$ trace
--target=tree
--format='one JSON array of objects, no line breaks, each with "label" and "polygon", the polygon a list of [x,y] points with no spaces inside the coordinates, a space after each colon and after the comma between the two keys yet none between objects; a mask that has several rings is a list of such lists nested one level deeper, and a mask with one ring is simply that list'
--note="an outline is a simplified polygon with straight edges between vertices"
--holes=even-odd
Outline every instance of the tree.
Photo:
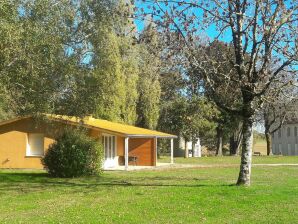
[{"label": "tree", "polygon": [[94,67],[93,74],[96,78],[99,93],[98,97],[97,106],[95,114],[98,117],[109,120],[121,122],[124,118],[122,115],[122,108],[125,108],[126,104],[125,99],[125,76],[122,70],[122,64],[120,52],[120,48],[117,36],[106,29],[99,33],[99,34],[95,39],[96,42],[92,43],[94,47],[94,57],[91,62]]},{"label": "tree", "polygon": [[149,24],[140,35],[138,46],[139,48],[139,65],[140,71],[138,84],[138,88],[139,96],[137,104],[137,113],[138,117],[137,121],[137,125],[147,128],[151,129],[155,129],[157,125],[159,116],[159,107],[161,91],[160,82],[161,62],[160,58],[160,54],[161,50],[159,46],[159,35],[152,26],[152,24]]},{"label": "tree", "polygon": [[295,89],[291,86],[287,86],[287,87],[278,91],[273,90],[268,92],[267,94],[271,94],[271,101],[265,102],[261,110],[260,110],[262,122],[264,123],[265,134],[267,149],[267,155],[272,155],[272,136],[276,131],[280,129],[284,122],[287,116],[292,115],[291,113],[296,109],[292,110],[292,105],[295,105],[297,98],[297,93]]},{"label": "tree", "polygon": [[277,131],[282,125],[286,116],[286,111],[284,107],[280,105],[274,105],[272,103],[264,105],[262,112],[263,112],[264,126],[265,130],[265,134],[267,151],[267,155],[272,155],[272,139],[271,135]]},{"label": "tree", "polygon": [[[227,58],[234,59],[233,46],[230,46],[225,43],[221,41],[214,41],[209,45],[200,51],[204,50],[204,52],[213,62],[212,64],[206,63],[204,69],[206,71],[208,71],[210,77],[212,77],[213,85],[211,86],[209,82],[203,81],[204,94],[212,101],[218,101],[220,95],[221,101],[226,105],[233,106],[237,106],[241,97],[241,94],[238,88],[238,83],[232,82],[232,83],[223,76],[217,74],[228,74],[232,79],[238,77],[230,62],[222,59]],[[239,122],[239,118],[236,115],[229,113],[219,106],[218,109],[221,112],[215,118],[215,122],[217,123],[216,134],[217,138],[216,155],[221,156],[223,148],[224,141],[228,135],[233,135],[233,133],[237,127],[235,123]],[[221,96],[225,96],[223,100]],[[234,146],[232,141],[230,144],[232,143],[232,147]],[[194,74],[195,78],[198,75]],[[204,78],[199,76],[202,80]]]},{"label": "tree", "polygon": [[83,57],[87,60],[87,65],[97,87],[96,107],[94,112],[96,116],[104,119],[132,124],[136,123],[136,104],[138,96],[137,88],[138,76],[138,56],[137,47],[133,45],[134,29],[132,22],[128,15],[131,10],[131,6],[125,7],[122,1],[118,2],[107,0],[99,2],[89,1],[81,2],[79,7],[81,14],[79,20],[79,24],[77,28],[79,34],[79,48]]},{"label": "tree", "polygon": [[[232,63],[232,71],[238,75],[235,77],[217,70],[217,66],[213,66],[213,71],[219,76],[223,77],[231,83],[236,83],[237,89],[241,94],[240,103],[236,105],[226,105],[223,98],[220,94],[214,101],[219,107],[230,113],[241,117],[243,125],[242,129],[243,133],[241,162],[239,176],[237,181],[237,185],[250,185],[252,150],[252,128],[256,111],[260,107],[269,88],[275,83],[281,88],[283,87],[274,81],[281,71],[286,70],[294,75],[297,71],[293,65],[297,62],[297,46],[296,42],[297,38],[298,2],[292,2],[278,1],[240,0],[220,1],[216,0],[206,1],[179,0],[175,1],[169,0],[159,2],[149,2],[145,7],[149,5],[148,9],[140,11],[151,15],[156,22],[165,32],[169,33],[168,38],[175,37],[176,46],[175,50],[179,51],[186,48],[180,46],[186,46],[188,50],[188,63],[198,71],[196,75],[204,77],[205,83],[206,81],[216,94],[215,86],[216,82],[210,74],[210,71],[205,70],[207,64],[213,65],[214,60],[204,53],[197,55],[198,45],[205,48],[206,44],[199,43],[201,33],[212,29],[213,33],[210,39],[212,41],[225,37],[225,41],[229,43],[233,46],[234,58],[223,58],[222,63]],[[279,66],[273,68],[269,66],[271,62],[276,65],[279,61]]]},{"label": "tree", "polygon": [[1,18],[2,23],[0,28],[1,42],[0,47],[1,51],[0,56],[0,81],[6,104],[15,115],[33,114],[40,113],[51,113],[55,111],[62,98],[63,93],[67,88],[69,81],[73,79],[71,67],[77,67],[73,70],[78,70],[76,62],[66,51],[68,41],[71,36],[70,28],[74,21],[74,17],[75,13],[71,5],[64,1],[28,1],[17,0],[13,1],[0,2]]}]

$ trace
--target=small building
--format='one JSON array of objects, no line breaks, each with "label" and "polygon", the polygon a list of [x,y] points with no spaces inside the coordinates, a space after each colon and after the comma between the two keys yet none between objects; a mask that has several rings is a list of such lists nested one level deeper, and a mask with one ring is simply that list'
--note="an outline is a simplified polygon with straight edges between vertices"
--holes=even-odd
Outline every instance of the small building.
[{"label": "small building", "polygon": [[74,117],[55,115],[45,115],[40,119],[36,119],[32,116],[22,117],[0,122],[0,168],[19,168],[42,169],[41,159],[44,155],[50,144],[54,142],[58,135],[62,133],[65,128],[81,126],[87,129],[88,135],[102,142],[104,149],[104,168],[111,168],[124,165],[126,170],[129,165],[142,166],[156,166],[157,160],[157,142],[158,138],[164,138],[171,139],[171,161],[173,164],[173,140],[176,136],[170,134],[123,124],[88,117],[81,119]]},{"label": "small building", "polygon": [[175,149],[174,153],[175,157],[184,157],[185,155],[185,150],[187,149],[189,153],[189,157],[201,157],[201,148],[200,139],[198,138],[194,145],[194,152],[193,149],[192,141],[189,141],[185,142],[185,140],[183,137],[179,137],[177,140]]},{"label": "small building", "polygon": [[298,155],[298,122],[294,121],[290,121],[288,120],[283,124],[279,130],[272,134],[272,151],[274,155]]}]

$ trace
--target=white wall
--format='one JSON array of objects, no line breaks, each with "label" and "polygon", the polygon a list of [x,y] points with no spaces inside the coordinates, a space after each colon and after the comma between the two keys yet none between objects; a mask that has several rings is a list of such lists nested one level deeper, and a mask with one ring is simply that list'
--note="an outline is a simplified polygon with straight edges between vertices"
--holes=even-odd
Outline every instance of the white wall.
[{"label": "white wall", "polygon": [[[272,146],[273,154],[278,155],[298,155],[298,124],[286,124],[281,127],[281,129],[275,132],[272,137]],[[295,132],[295,127],[297,130],[296,134]]]},{"label": "white wall", "polygon": [[[200,139],[198,139],[198,140],[195,144],[195,148],[194,157],[201,157],[201,150]],[[184,138],[181,137],[179,140],[179,148],[185,150],[185,142]],[[190,141],[186,143],[186,146],[188,150],[192,150],[192,141]]]}]

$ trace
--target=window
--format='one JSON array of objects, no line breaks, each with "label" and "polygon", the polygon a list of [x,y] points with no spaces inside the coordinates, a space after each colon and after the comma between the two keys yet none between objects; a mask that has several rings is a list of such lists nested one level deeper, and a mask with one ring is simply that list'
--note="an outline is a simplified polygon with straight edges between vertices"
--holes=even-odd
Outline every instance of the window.
[{"label": "window", "polygon": [[298,128],[296,126],[294,129],[294,136],[297,137],[298,135],[298,129],[297,131]]},{"label": "window", "polygon": [[289,138],[291,134],[291,130],[289,126],[287,129],[287,135]]},{"label": "window", "polygon": [[43,134],[33,133],[29,133],[27,137],[28,141],[27,142],[27,156],[43,156],[44,154],[44,136]]}]

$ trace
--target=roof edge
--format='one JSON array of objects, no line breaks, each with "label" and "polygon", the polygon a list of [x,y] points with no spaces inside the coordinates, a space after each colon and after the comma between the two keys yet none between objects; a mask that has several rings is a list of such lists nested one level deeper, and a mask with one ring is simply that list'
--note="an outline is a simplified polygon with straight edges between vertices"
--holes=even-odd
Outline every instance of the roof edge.
[{"label": "roof edge", "polygon": [[[114,134],[125,137],[136,138],[168,138],[172,139],[174,138],[178,138],[178,136],[169,134],[168,133],[163,133],[166,135],[161,135],[155,134],[157,135],[147,134],[149,135],[143,134],[127,134],[119,132],[109,130],[104,128],[100,128],[89,124],[83,123],[81,125],[86,128],[88,128],[98,130],[109,133]],[[61,117],[55,117],[60,115],[56,115],[52,116],[51,114],[43,114],[46,118],[50,120],[57,121],[68,124],[77,126],[81,124],[78,122],[73,121],[64,119],[63,118],[64,115],[61,115]],[[0,122],[0,126],[8,124],[21,120],[31,118],[33,118],[33,115],[25,115],[27,116],[22,116],[14,118]],[[164,132],[162,132],[155,130],[151,130],[162,133]],[[148,130],[150,129],[142,128],[140,129],[144,129]],[[139,128],[141,127],[139,127],[135,126],[133,127]],[[74,116],[73,116],[71,117],[76,117]],[[129,126],[133,126],[133,125],[131,125]]]},{"label": "roof edge", "polygon": [[0,122],[0,126],[12,123],[23,119],[31,118],[34,116],[30,115],[26,115],[28,116],[24,116],[13,118],[8,120],[4,120]]}]

